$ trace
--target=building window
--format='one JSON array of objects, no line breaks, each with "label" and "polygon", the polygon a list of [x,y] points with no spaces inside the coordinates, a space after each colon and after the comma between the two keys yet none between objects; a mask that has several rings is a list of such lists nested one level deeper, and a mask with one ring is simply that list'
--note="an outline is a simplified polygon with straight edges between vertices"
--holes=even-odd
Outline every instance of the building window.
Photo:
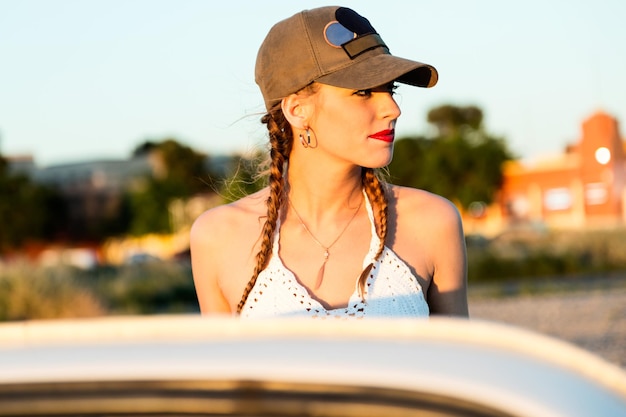
[{"label": "building window", "polygon": [[529,201],[527,197],[523,195],[515,195],[508,201],[506,206],[508,213],[508,215],[514,218],[521,219],[525,218],[528,216],[530,209],[530,205]]},{"label": "building window", "polygon": [[547,210],[552,211],[567,210],[571,208],[572,204],[572,196],[570,190],[567,188],[555,188],[547,190],[544,194],[544,206]]},{"label": "building window", "polygon": [[590,183],[585,185],[585,200],[587,205],[600,205],[606,203],[608,199],[608,191],[606,185],[603,183]]}]

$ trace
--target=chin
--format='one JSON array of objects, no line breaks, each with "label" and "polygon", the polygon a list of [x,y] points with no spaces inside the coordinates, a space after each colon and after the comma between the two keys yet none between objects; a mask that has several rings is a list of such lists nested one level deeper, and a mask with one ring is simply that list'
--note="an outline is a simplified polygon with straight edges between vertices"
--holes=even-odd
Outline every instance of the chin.
[{"label": "chin", "polygon": [[376,169],[379,168],[383,168],[390,164],[392,159],[392,155],[387,156],[389,157],[384,157],[373,159],[373,158],[367,161],[366,162],[366,163],[362,165],[363,167]]}]

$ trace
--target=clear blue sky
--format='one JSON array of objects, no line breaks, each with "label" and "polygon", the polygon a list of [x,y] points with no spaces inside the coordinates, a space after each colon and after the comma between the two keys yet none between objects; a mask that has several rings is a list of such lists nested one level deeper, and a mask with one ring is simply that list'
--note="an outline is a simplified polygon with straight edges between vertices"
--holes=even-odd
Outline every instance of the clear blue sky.
[{"label": "clear blue sky", "polygon": [[[302,9],[333,3],[316,1],[102,0],[0,0],[0,152],[7,155],[32,154],[39,165],[112,157],[125,159],[140,142],[174,137],[200,151],[217,154],[246,151],[265,141],[265,129],[258,121],[264,105],[253,78],[254,57],[263,38],[272,24]],[[581,121],[599,109],[618,117],[625,135],[626,113],[626,2],[619,0],[531,0],[514,2],[497,0],[421,0],[349,1],[340,2],[367,17],[395,54],[433,64],[440,72],[440,83],[431,90],[401,87],[398,95],[403,112],[398,125],[399,136],[427,133],[426,112],[440,104],[477,105],[484,110],[487,131],[506,138],[511,149],[522,158],[561,151],[565,144],[578,140]]]}]

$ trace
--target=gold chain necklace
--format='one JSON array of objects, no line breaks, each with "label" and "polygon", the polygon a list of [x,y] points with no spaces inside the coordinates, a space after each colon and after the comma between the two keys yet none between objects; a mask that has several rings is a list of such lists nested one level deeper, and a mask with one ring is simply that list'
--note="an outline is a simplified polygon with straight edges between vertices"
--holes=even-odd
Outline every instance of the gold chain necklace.
[{"label": "gold chain necklace", "polygon": [[347,229],[354,219],[359,211],[362,204],[363,200],[361,199],[357,208],[350,219],[342,230],[336,238],[332,242],[330,245],[326,246],[319,241],[309,229],[306,225],[296,209],[290,199],[288,197],[288,202],[291,207],[298,218],[301,224],[304,229],[310,236],[324,251],[324,259],[317,276],[316,283],[314,289],[317,290],[321,285],[323,281],[325,266],[329,258],[330,254],[330,250],[341,237]]}]

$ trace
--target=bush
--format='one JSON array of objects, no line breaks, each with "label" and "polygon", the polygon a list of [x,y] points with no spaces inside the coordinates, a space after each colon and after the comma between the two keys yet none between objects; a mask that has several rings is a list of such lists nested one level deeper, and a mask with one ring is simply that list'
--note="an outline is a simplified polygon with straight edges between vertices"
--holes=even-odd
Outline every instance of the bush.
[{"label": "bush", "polygon": [[118,267],[101,267],[91,270],[82,270],[77,268],[62,266],[51,268],[40,268],[25,264],[0,269],[0,321],[38,319],[90,317],[109,315],[176,313],[190,313],[199,311],[190,266],[186,263],[164,262],[159,261],[135,265],[129,265]]},{"label": "bush", "polygon": [[135,265],[129,265],[113,268],[101,268],[91,273],[92,277],[92,286],[113,314],[146,314],[199,312],[190,266],[186,263],[154,261]]},{"label": "bush", "polygon": [[88,287],[78,280],[73,268],[42,269],[36,269],[23,264],[2,269],[0,275],[0,321],[13,320],[39,319],[100,316],[106,314],[106,310],[100,301]]},{"label": "bush", "polygon": [[470,282],[491,282],[506,279],[542,279],[549,276],[557,276],[581,274],[593,274],[617,271],[626,271],[626,230],[607,230],[605,231],[573,232],[556,232],[537,234],[531,237],[527,235],[523,238],[497,238],[490,241],[479,241],[473,237],[468,240],[468,278]]}]

